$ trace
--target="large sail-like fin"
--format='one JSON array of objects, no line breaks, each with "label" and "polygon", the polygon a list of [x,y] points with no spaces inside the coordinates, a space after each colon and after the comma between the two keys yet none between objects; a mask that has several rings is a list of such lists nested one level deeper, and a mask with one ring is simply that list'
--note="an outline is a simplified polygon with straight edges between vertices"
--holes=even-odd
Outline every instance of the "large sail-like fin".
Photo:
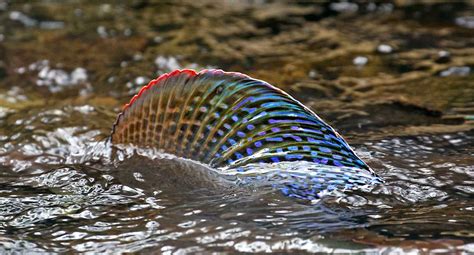
[{"label": "large sail-like fin", "polygon": [[238,73],[225,72],[221,70],[205,70],[198,73],[191,70],[178,70],[161,76],[147,85],[127,104],[119,115],[113,129],[111,139],[114,144],[132,144],[155,148],[170,154],[199,161],[214,167],[218,167],[238,169],[242,166],[255,163],[272,163],[294,161],[308,161],[323,165],[351,167],[371,171],[365,163],[361,161],[342,137],[312,111],[283,91],[263,81]]}]

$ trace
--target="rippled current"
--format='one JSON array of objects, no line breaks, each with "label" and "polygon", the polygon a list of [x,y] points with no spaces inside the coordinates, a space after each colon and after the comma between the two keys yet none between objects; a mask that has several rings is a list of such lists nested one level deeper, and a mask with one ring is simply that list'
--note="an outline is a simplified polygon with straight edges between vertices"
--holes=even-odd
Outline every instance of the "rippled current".
[{"label": "rippled current", "polygon": [[[212,2],[131,1],[119,4],[101,4],[79,1],[66,2],[40,1],[29,3],[0,0],[0,252],[141,252],[145,253],[272,252],[344,253],[357,252],[375,253],[392,252],[474,253],[474,8],[468,3],[444,4],[374,3],[358,1],[333,4],[311,4],[306,1],[225,1],[219,6]],[[359,155],[385,180],[385,184],[348,191],[336,191],[310,203],[283,196],[269,185],[243,185],[197,163],[157,153],[126,148],[122,151],[113,150],[106,141],[119,108],[149,80],[164,72],[184,67],[199,69],[215,67],[244,72],[283,88],[314,110],[344,135]]]}]

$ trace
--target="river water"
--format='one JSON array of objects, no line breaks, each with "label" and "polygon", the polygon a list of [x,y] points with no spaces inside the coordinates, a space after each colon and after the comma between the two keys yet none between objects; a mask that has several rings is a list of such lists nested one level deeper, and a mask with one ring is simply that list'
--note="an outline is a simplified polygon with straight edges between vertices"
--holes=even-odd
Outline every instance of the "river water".
[{"label": "river water", "polygon": [[[474,253],[474,8],[472,2],[413,4],[407,1],[379,4],[364,1],[321,4],[291,1],[125,1],[98,4],[90,1],[0,1],[0,252],[110,252],[176,253],[241,252],[376,253],[393,252]],[[239,71],[282,88],[311,108],[341,133],[362,157],[385,181],[384,185],[344,192],[334,192],[313,203],[294,200],[265,187],[239,187],[220,183],[219,176],[211,173],[203,166],[166,156],[138,153],[119,159],[110,156],[110,150],[104,142],[122,105],[153,77],[178,68],[220,68],[230,71]]]}]

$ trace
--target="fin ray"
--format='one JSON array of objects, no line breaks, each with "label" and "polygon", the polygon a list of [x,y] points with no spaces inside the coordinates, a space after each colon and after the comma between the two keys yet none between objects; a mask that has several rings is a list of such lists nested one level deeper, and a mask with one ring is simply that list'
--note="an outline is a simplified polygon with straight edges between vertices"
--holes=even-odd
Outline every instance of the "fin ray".
[{"label": "fin ray", "polygon": [[198,73],[191,70],[179,70],[161,76],[148,84],[127,104],[119,115],[113,129],[111,138],[113,143],[134,143],[143,146],[156,147],[164,152],[199,161],[215,167],[225,167],[234,168],[247,164],[303,160],[325,165],[354,167],[372,172],[366,164],[360,160],[350,147],[337,132],[308,108],[283,91],[265,82],[237,73],[229,73],[218,70],[205,70]]}]

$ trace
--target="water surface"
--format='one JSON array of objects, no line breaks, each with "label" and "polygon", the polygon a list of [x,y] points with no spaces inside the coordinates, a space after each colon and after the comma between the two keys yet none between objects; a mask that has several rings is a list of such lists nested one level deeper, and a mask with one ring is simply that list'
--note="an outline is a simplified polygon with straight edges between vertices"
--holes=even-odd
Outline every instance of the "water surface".
[{"label": "water surface", "polygon": [[[205,1],[138,1],[98,4],[86,1],[34,1],[0,1],[0,251],[73,252],[230,252],[441,252],[474,252],[474,9],[469,3],[355,3],[311,4],[306,1],[225,1],[219,4]],[[221,68],[245,73],[283,88],[312,109],[344,135],[357,152],[385,181],[384,185],[330,194],[311,204],[285,197],[270,187],[240,187],[196,164],[159,155],[128,154],[123,158],[111,156],[104,142],[122,105],[153,77],[177,68]]]}]

